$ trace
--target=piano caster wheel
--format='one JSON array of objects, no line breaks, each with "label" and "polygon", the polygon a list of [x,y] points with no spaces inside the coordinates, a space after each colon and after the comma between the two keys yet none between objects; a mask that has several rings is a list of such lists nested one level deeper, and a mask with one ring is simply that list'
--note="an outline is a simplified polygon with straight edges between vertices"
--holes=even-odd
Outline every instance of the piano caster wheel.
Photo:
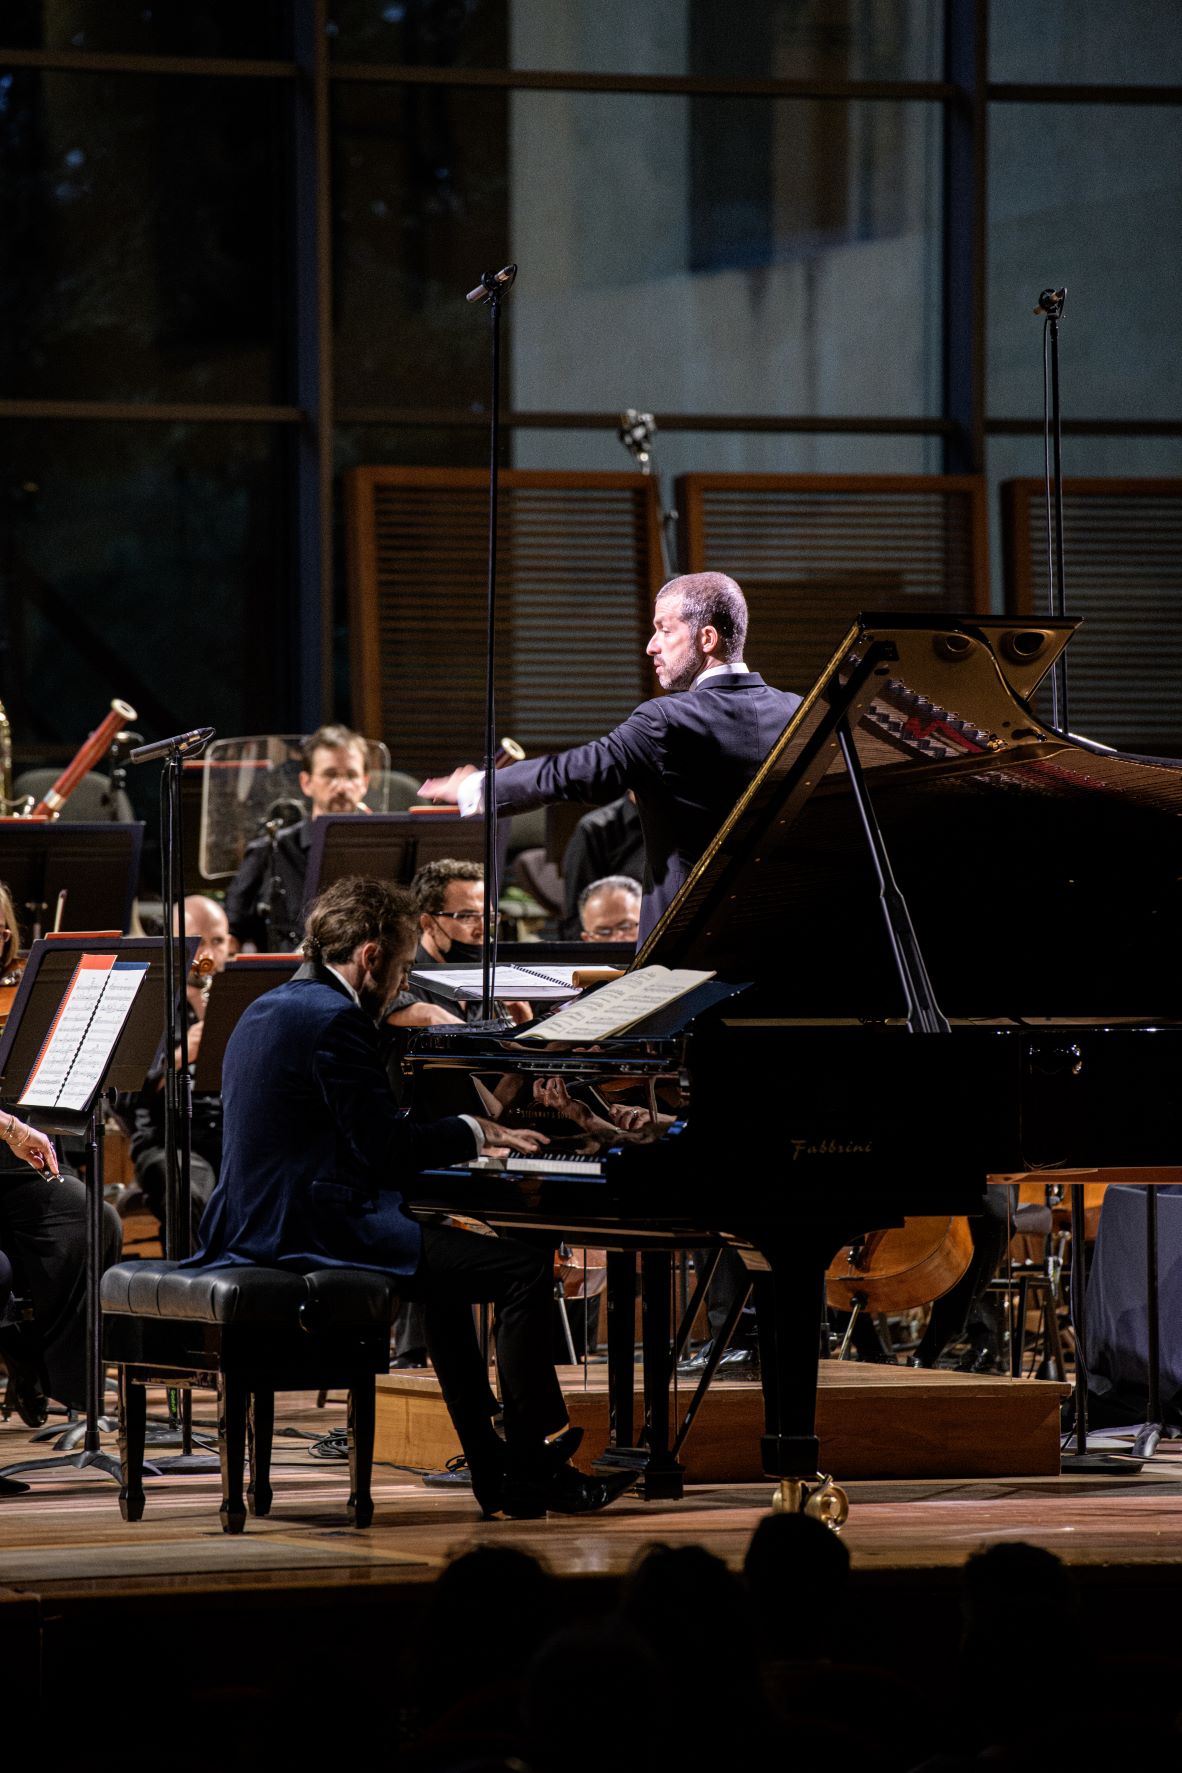
[{"label": "piano caster wheel", "polygon": [[849,1502],[847,1493],[829,1477],[825,1477],[822,1486],[809,1497],[805,1505],[805,1512],[818,1520],[835,1532],[839,1532],[847,1520],[849,1513]]},{"label": "piano caster wheel", "polygon": [[847,1493],[826,1474],[817,1473],[816,1478],[817,1488],[813,1489],[801,1479],[782,1479],[773,1491],[772,1504],[774,1513],[805,1513],[820,1521],[834,1531],[839,1531],[848,1518],[849,1506]]}]

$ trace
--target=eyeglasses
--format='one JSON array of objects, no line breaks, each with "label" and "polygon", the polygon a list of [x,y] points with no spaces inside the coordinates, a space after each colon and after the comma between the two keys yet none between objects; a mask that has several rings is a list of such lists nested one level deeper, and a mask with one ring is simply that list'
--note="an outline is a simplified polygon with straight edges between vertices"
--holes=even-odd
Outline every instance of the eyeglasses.
[{"label": "eyeglasses", "polygon": [[[469,927],[484,921],[484,914],[482,910],[471,909],[453,912],[443,911],[432,914],[438,918],[445,918],[462,923]],[[501,922],[500,913],[494,913],[494,922]]]},{"label": "eyeglasses", "polygon": [[614,936],[629,937],[635,936],[638,931],[639,923],[638,919],[627,919],[611,926],[601,925],[593,927],[589,933],[596,939],[607,940]]}]

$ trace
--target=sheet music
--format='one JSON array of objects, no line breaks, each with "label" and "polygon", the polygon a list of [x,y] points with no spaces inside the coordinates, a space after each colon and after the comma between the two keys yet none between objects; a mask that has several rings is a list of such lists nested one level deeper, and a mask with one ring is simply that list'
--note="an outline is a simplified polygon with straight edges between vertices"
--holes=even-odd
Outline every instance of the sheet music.
[{"label": "sheet music", "polygon": [[[499,1000],[560,1001],[578,996],[578,988],[572,983],[574,968],[539,968],[499,963],[495,969],[492,996]],[[482,995],[483,968],[474,966],[446,970],[414,969],[410,975],[412,982],[462,1001],[479,1001]]]},{"label": "sheet music", "polygon": [[620,1032],[715,976],[713,972],[650,966],[628,973],[589,993],[536,1027],[523,1031],[513,1038],[520,1040],[576,1042],[601,1039]]},{"label": "sheet music", "polygon": [[20,1100],[22,1106],[84,1111],[102,1083],[134,999],[149,969],[149,962],[119,960],[113,955],[82,955]]}]

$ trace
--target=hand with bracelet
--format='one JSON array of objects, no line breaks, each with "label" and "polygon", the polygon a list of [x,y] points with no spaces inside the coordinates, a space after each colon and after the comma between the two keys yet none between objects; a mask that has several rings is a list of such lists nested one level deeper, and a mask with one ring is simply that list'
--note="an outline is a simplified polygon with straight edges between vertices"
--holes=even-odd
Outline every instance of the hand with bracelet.
[{"label": "hand with bracelet", "polygon": [[51,1141],[47,1136],[20,1120],[14,1114],[7,1114],[0,1125],[0,1136],[16,1156],[42,1174],[57,1176],[59,1172],[56,1151]]}]

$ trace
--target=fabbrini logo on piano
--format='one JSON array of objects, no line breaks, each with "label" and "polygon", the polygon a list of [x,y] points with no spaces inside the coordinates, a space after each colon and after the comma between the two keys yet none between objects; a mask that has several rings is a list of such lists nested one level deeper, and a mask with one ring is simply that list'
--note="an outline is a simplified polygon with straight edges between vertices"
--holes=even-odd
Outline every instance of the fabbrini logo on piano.
[{"label": "fabbrini logo on piano", "polygon": [[870,1155],[872,1151],[872,1141],[844,1140],[832,1137],[824,1137],[819,1139],[797,1138],[790,1139],[794,1163],[803,1158],[854,1155]]}]

